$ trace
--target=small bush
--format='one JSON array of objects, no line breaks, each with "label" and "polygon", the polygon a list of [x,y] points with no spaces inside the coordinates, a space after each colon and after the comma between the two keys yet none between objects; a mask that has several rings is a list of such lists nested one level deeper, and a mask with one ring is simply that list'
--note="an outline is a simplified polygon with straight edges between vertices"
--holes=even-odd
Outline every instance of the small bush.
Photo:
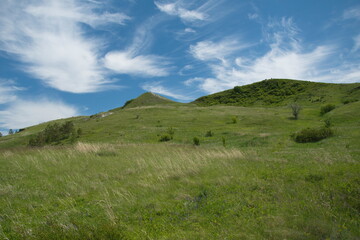
[{"label": "small bush", "polygon": [[175,131],[172,127],[169,127],[167,130],[167,134],[169,135],[172,140],[175,132]]},{"label": "small bush", "polygon": [[324,120],[324,124],[326,128],[330,128],[332,126],[332,122],[331,119],[328,118]]},{"label": "small bush", "polygon": [[170,141],[172,139],[170,135],[168,134],[165,134],[161,135],[161,136],[159,141],[162,142]]},{"label": "small bush", "polygon": [[292,111],[292,114],[295,120],[297,120],[301,109],[302,109],[300,105],[296,103],[292,103],[291,105],[290,103],[290,107]]},{"label": "small bush", "polygon": [[321,140],[332,136],[333,134],[333,132],[331,128],[323,127],[321,128],[307,128],[297,133],[293,134],[293,139],[294,137],[295,142],[302,143],[312,142],[316,142]]},{"label": "small bush", "polygon": [[232,123],[235,124],[237,123],[237,117],[235,116],[233,117],[232,118]]},{"label": "small bush", "polygon": [[320,112],[320,114],[321,116],[333,110],[334,108],[335,110],[335,105],[331,104],[327,104],[327,105],[321,107]]},{"label": "small bush", "polygon": [[355,99],[345,99],[341,102],[344,104],[348,104],[353,102],[357,102],[359,100]]},{"label": "small bush", "polygon": [[222,141],[223,147],[226,147],[226,140],[223,136],[222,138]]},{"label": "small bush", "polygon": [[194,137],[193,140],[193,142],[195,146],[199,146],[200,144],[200,139],[198,137]]},{"label": "small bush", "polygon": [[206,132],[205,137],[212,137],[214,135],[212,131],[210,130]]}]

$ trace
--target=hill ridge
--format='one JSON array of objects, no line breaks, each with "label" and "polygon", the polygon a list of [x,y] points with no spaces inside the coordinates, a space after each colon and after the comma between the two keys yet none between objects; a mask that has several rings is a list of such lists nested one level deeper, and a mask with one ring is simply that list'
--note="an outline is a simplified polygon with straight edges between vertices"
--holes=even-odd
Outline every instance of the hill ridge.
[{"label": "hill ridge", "polygon": [[287,79],[268,79],[243,86],[236,86],[232,89],[219,92],[198,98],[192,102],[202,106],[208,106],[221,104],[223,105],[246,106],[273,106],[286,105],[292,102],[298,102],[302,104],[306,104],[343,103],[356,101],[360,101],[360,83],[339,84],[333,83],[325,83]]}]

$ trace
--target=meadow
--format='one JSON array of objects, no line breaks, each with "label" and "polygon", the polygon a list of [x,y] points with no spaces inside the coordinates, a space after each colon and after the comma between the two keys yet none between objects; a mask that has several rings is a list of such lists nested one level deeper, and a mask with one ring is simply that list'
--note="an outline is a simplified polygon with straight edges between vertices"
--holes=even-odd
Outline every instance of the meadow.
[{"label": "meadow", "polygon": [[[292,119],[291,110],[286,106],[254,107],[216,106],[200,107],[196,105],[172,103],[161,105],[117,109],[91,116],[82,116],[71,119],[83,132],[74,144],[59,143],[39,148],[26,146],[31,135],[44,128],[47,124],[38,125],[11,136],[0,138],[0,238],[7,239],[359,239],[360,235],[360,163],[360,101],[346,104],[336,103],[336,108],[328,113],[320,114],[321,105],[304,105],[297,120]],[[323,127],[327,120],[330,124],[335,136],[313,143],[296,143],[290,135],[308,127]],[[164,142],[159,141],[164,134],[172,134],[172,139]],[[192,144],[195,136],[200,140],[199,147]]]}]

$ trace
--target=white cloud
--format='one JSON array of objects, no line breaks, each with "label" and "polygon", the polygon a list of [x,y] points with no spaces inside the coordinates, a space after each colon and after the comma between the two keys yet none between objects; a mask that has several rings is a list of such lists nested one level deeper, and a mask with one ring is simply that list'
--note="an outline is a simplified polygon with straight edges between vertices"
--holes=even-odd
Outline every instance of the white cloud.
[{"label": "white cloud", "polygon": [[343,16],[344,19],[355,19],[360,20],[360,6],[356,6],[358,7],[353,7],[344,11]]},{"label": "white cloud", "polygon": [[179,2],[170,3],[166,3],[162,4],[158,2],[155,2],[155,4],[158,8],[161,11],[169,15],[176,16],[180,18],[184,21],[188,22],[201,21],[206,20],[207,16],[206,14],[200,11],[196,10],[189,10],[184,8],[180,6]]},{"label": "white cloud", "polygon": [[106,78],[106,74],[99,63],[99,53],[103,45],[100,40],[86,36],[84,31],[79,23],[85,23],[94,27],[100,25],[111,22],[121,24],[129,17],[119,13],[112,13],[96,14],[91,5],[75,0],[69,0],[59,1],[53,0],[41,1],[30,1],[20,0],[18,1],[4,0],[0,12],[0,49],[11,54],[27,65],[22,69],[37,78],[41,79],[45,84],[58,90],[76,93],[93,92],[99,91],[104,89],[109,81]]},{"label": "white cloud", "polygon": [[125,74],[143,76],[155,77],[159,77],[168,75],[168,71],[165,66],[166,60],[158,56],[148,55],[132,56],[127,52],[109,52],[104,58],[104,63],[105,67],[114,71],[121,74]]},{"label": "white cloud", "polygon": [[17,87],[14,82],[13,80],[0,79],[0,104],[2,104],[15,101],[17,98],[16,92],[23,90],[23,88]]},{"label": "white cloud", "polygon": [[352,51],[355,52],[359,50],[360,48],[360,34],[358,35],[353,38],[354,42],[354,46]]},{"label": "white cloud", "polygon": [[160,82],[153,82],[151,83],[145,83],[142,87],[145,91],[149,91],[155,93],[156,93],[174,98],[180,100],[188,101],[194,99],[191,97],[176,93],[175,92],[171,90],[166,88],[167,87],[162,86]]},{"label": "white cloud", "polygon": [[92,8],[95,6],[89,4],[85,4],[78,1],[68,0],[63,1],[48,1],[47,4],[34,6],[28,6],[24,11],[36,17],[44,18],[57,18],[65,20],[69,20],[75,22],[81,22],[89,25],[95,27],[106,24],[111,23],[123,25],[125,24],[125,21],[132,19],[125,14],[121,13],[112,13],[108,12],[100,13],[95,14]]},{"label": "white cloud", "polygon": [[23,128],[41,123],[48,121],[62,118],[66,118],[78,115],[80,115],[75,107],[67,105],[61,102],[53,101],[45,99],[36,101],[32,101],[18,100],[12,103],[8,108],[3,111],[0,111],[0,128],[15,129]]},{"label": "white cloud", "polygon": [[187,33],[196,33],[196,31],[194,29],[190,28],[185,28],[184,32]]},{"label": "white cloud", "polygon": [[111,70],[117,73],[124,74],[139,76],[150,77],[160,77],[169,75],[169,70],[166,66],[169,64],[167,59],[163,57],[155,55],[146,55],[140,53],[146,52],[151,45],[153,41],[153,36],[152,31],[162,20],[162,18],[156,17],[151,17],[137,28],[134,35],[132,42],[129,47],[124,50],[120,51],[114,51],[107,53],[103,59],[103,63],[106,68]]},{"label": "white cloud", "polygon": [[241,45],[238,41],[234,40],[225,40],[217,43],[210,41],[205,41],[199,42],[195,45],[191,45],[190,48],[190,52],[193,56],[195,58],[204,61],[219,60],[223,61],[225,60],[227,56],[232,55],[237,51],[243,48],[245,48],[245,45]]},{"label": "white cloud", "polygon": [[[201,90],[211,93],[231,88],[237,85],[243,85],[270,78],[282,78],[299,79],[326,82],[354,82],[359,81],[360,72],[359,64],[344,64],[335,67],[338,71],[334,72],[334,63],[333,59],[336,51],[336,47],[329,45],[320,45],[311,50],[306,50],[297,35],[299,31],[291,19],[282,18],[280,21],[270,21],[265,32],[269,49],[265,54],[245,57],[232,49],[238,44],[232,44],[228,42],[223,42],[219,44],[207,41],[198,43],[190,47],[190,51],[196,59],[200,60],[207,64],[211,71],[213,76],[209,78],[193,78],[183,82],[187,85],[197,85]],[[211,61],[215,59],[223,60],[221,62]]]}]

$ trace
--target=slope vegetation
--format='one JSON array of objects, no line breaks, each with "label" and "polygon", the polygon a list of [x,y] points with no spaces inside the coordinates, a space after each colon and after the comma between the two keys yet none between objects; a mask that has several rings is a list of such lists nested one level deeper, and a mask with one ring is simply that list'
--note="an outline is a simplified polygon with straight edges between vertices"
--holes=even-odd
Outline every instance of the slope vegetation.
[{"label": "slope vegetation", "polygon": [[[152,104],[135,100],[125,107],[94,115],[59,120],[51,122],[61,125],[70,119],[74,124],[74,128],[83,130],[72,141],[62,140],[48,144],[44,147],[28,147],[29,139],[45,129],[49,123],[33,126],[13,135],[0,138],[0,239],[274,239],[358,239],[360,235],[360,124],[360,101],[340,103],[346,97],[357,98],[357,85],[307,85],[312,83],[298,82],[306,86],[305,90],[290,87],[293,92],[300,92],[298,101],[303,101],[298,120],[291,119],[291,110],[287,106],[261,105],[259,101],[248,107],[221,105],[204,107],[193,104],[182,104],[165,101],[161,105],[159,98],[146,93],[144,98],[154,100]],[[329,124],[335,135],[313,143],[296,143],[290,135],[303,129],[324,127]],[[319,102],[308,102],[306,93],[322,89],[323,99]],[[336,107],[330,111],[320,115],[321,107],[331,101]],[[166,142],[160,140],[165,133],[172,137]],[[194,137],[199,139],[200,146],[194,146]],[[282,100],[280,105],[295,99]],[[297,82],[285,80],[285,84]]]},{"label": "slope vegetation", "polygon": [[201,97],[193,102],[201,106],[207,106],[220,104],[240,106],[269,106],[286,105],[292,102],[296,102],[308,105],[308,104],[341,103],[347,103],[360,100],[360,83],[350,84],[338,84],[320,83],[304,81],[284,79],[270,79],[248,85],[235,87],[232,89],[217,93],[202,97]]},{"label": "slope vegetation", "polygon": [[150,106],[162,104],[171,104],[176,103],[176,102],[151,92],[147,92],[134,99],[127,101],[123,107],[124,108],[132,108],[146,106]]}]

